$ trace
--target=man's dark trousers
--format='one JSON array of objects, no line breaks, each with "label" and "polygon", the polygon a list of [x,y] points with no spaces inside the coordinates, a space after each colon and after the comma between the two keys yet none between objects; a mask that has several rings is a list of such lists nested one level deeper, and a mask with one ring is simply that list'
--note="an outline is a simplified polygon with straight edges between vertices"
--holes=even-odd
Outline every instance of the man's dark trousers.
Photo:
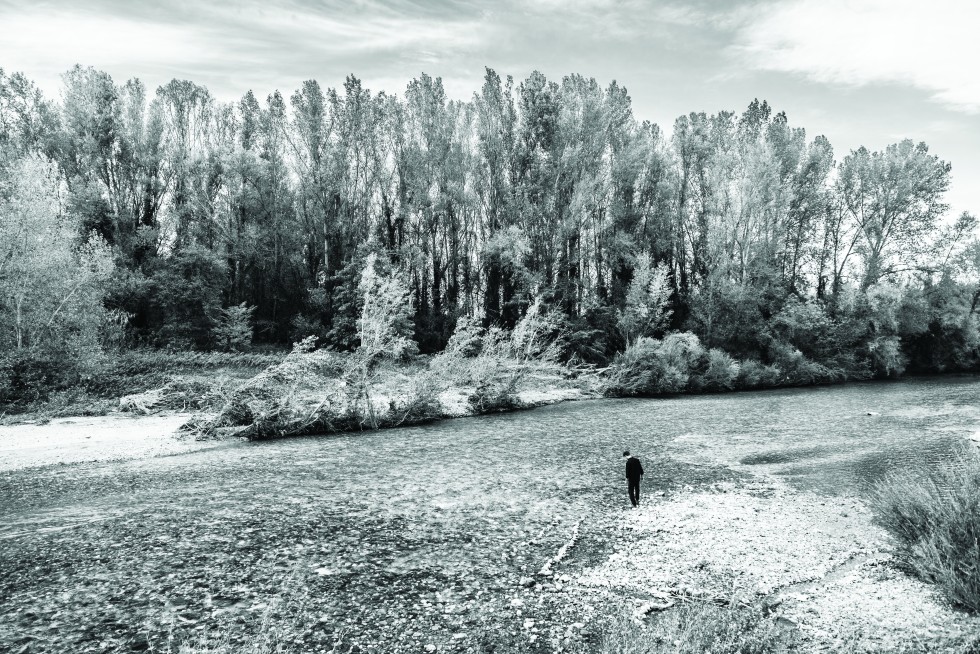
[{"label": "man's dark trousers", "polygon": [[643,467],[639,460],[635,457],[631,456],[626,463],[626,477],[628,481],[628,491],[631,502],[634,507],[639,506],[640,488],[640,481],[643,475]]}]

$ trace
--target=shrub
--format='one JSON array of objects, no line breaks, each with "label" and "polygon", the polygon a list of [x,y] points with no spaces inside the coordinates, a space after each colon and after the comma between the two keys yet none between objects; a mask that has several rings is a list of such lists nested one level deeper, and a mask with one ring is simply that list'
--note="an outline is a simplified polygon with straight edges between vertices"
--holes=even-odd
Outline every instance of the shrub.
[{"label": "shrub", "polygon": [[587,308],[583,316],[569,319],[567,329],[560,342],[562,360],[574,365],[583,364],[589,365],[608,366],[616,354],[626,348],[626,344],[617,325],[617,314],[612,307],[595,303]]},{"label": "shrub", "polygon": [[512,331],[510,347],[512,353],[517,359],[528,360],[555,361],[560,358],[561,343],[564,341],[566,332],[565,316],[559,312],[546,307],[539,295]]},{"label": "shrub", "polygon": [[326,340],[328,331],[324,326],[322,320],[317,316],[311,316],[301,313],[293,317],[290,323],[290,336],[294,341],[298,341],[310,336]]},{"label": "shrub", "polygon": [[668,335],[661,341],[648,338],[639,338],[614,360],[609,373],[608,394],[622,396],[648,396],[683,392],[690,387],[697,389],[697,384],[690,385],[692,374],[699,375],[708,369],[708,357],[697,336],[688,332],[676,332]]},{"label": "shrub", "polygon": [[782,372],[777,365],[765,365],[755,360],[750,359],[741,363],[735,382],[736,388],[747,389],[753,389],[766,388],[780,385],[784,377]]},{"label": "shrub", "polygon": [[780,385],[806,385],[844,380],[844,371],[834,370],[822,364],[809,360],[802,352],[791,345],[778,341],[774,341],[770,344],[769,351],[774,363],[783,374]]},{"label": "shrub", "polygon": [[980,499],[980,463],[975,454],[963,452],[955,463],[925,473],[904,471],[887,478],[875,488],[871,502],[876,522],[885,528],[894,539],[896,560],[905,568],[923,580],[937,584],[950,603],[975,613],[980,612]]},{"label": "shrub", "polygon": [[81,376],[79,369],[72,362],[52,352],[24,350],[15,350],[0,356],[0,407],[7,409],[14,409],[47,399],[52,393],[66,389],[78,383]]},{"label": "shrub", "polygon": [[411,337],[413,331],[410,317],[413,310],[409,288],[400,271],[385,271],[386,263],[380,260],[372,253],[367,259],[357,288],[363,301],[361,315],[357,322],[359,342],[358,350],[369,363],[379,358],[403,359],[418,353],[418,347]]},{"label": "shrub", "polygon": [[907,358],[901,348],[901,342],[899,336],[880,336],[868,341],[867,348],[871,369],[876,376],[896,377],[904,373],[907,363]]},{"label": "shrub", "polygon": [[221,311],[221,291],[227,279],[225,262],[216,254],[199,245],[191,245],[165,257],[156,258],[152,262],[147,301],[149,311],[147,317],[150,324],[158,327],[153,339],[157,344],[179,349],[206,348],[211,340],[211,331]]},{"label": "shrub", "polygon": [[486,331],[477,319],[467,316],[461,316],[457,321],[455,329],[444,350],[447,354],[467,358],[476,357],[481,351],[483,347],[483,339]]},{"label": "shrub", "polygon": [[520,381],[519,376],[507,376],[499,378],[488,378],[478,383],[474,391],[467,399],[471,407],[478,413],[482,414],[518,408],[521,404],[518,394],[518,388]]},{"label": "shrub", "polygon": [[438,398],[439,394],[445,387],[434,374],[424,371],[412,376],[407,385],[405,395],[390,402],[388,411],[383,420],[384,426],[394,426],[416,424],[432,421],[442,416],[442,406]]},{"label": "shrub", "polygon": [[685,391],[689,377],[687,370],[671,364],[670,359],[677,361],[677,357],[666,356],[663,351],[663,342],[648,338],[639,338],[615,359],[609,370],[606,393],[615,396],[650,396],[668,393],[676,393]]},{"label": "shrub", "polygon": [[700,376],[698,380],[698,387],[708,391],[716,391],[731,390],[734,386],[740,371],[740,365],[733,357],[723,351],[712,348],[707,355],[707,368]]},{"label": "shrub", "polygon": [[215,325],[212,329],[212,335],[220,348],[230,351],[237,351],[246,349],[251,345],[253,336],[252,320],[255,307],[249,306],[244,302],[239,305],[235,305],[221,310]]}]

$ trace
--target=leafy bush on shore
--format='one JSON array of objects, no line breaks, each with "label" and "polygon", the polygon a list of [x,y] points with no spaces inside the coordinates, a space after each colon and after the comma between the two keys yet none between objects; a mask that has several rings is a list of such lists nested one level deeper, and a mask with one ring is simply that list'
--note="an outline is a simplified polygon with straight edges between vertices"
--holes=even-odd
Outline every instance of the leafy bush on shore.
[{"label": "leafy bush on shore", "polygon": [[687,371],[678,369],[668,364],[660,354],[661,342],[650,338],[639,338],[615,359],[608,372],[607,394],[617,396],[647,396],[680,392],[685,389],[688,379]]},{"label": "leafy bush on shore", "polygon": [[974,453],[964,452],[955,464],[926,473],[904,472],[889,477],[876,488],[871,504],[878,522],[894,537],[896,558],[902,566],[923,580],[936,584],[951,604],[980,614],[980,461]]},{"label": "leafy bush on shore", "polygon": [[714,348],[706,350],[695,335],[689,332],[674,332],[659,340],[648,338],[639,338],[614,360],[608,371],[606,393],[613,396],[652,396],[688,392],[711,392],[844,382],[849,378],[865,378],[860,373],[850,374],[845,369],[809,360],[801,351],[786,343],[774,340],[769,347],[769,365],[752,359],[740,362],[723,350]]}]

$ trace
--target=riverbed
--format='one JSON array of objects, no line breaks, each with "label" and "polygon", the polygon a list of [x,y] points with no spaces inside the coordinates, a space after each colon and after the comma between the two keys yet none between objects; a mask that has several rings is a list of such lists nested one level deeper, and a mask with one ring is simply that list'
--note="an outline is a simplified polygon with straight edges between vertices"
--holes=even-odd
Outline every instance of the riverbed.
[{"label": "riverbed", "polygon": [[[420,651],[430,645],[441,651],[476,651],[501,644],[528,651],[590,650],[596,647],[596,627],[611,603],[632,601],[628,585],[596,586],[596,570],[617,574],[616,555],[656,536],[658,522],[686,510],[689,525],[702,524],[721,507],[732,513],[749,496],[792,515],[794,534],[806,533],[810,522],[831,520],[812,506],[849,507],[825,566],[828,573],[860,552],[874,562],[881,541],[860,501],[867,489],[891,471],[921,465],[952,465],[958,448],[980,429],[980,378],[946,377],[840,386],[642,400],[595,400],[378,432],[223,445],[205,450],[144,459],[24,468],[0,472],[0,648],[5,651],[107,651],[214,646],[219,633],[231,650],[269,635],[270,620],[279,626],[276,642],[303,651]],[[623,448],[638,454],[645,468],[643,508],[629,511],[621,468]],[[974,622],[939,607],[934,628],[973,629]],[[901,579],[910,601],[937,603],[928,590]],[[568,543],[567,554],[544,579],[536,574]],[[760,547],[742,547],[747,554],[765,547],[765,532],[751,525]],[[771,542],[779,544],[779,515],[772,515]],[[773,584],[798,583],[808,576],[797,574]],[[663,537],[663,549],[681,543]]]}]

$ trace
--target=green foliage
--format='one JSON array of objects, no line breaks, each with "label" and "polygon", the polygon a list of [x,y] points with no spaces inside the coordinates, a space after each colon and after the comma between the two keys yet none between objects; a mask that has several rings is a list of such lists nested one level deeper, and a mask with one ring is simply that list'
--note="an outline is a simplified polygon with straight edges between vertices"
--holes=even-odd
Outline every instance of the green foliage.
[{"label": "green foliage", "polygon": [[218,320],[212,330],[212,335],[216,342],[224,349],[234,351],[246,349],[251,345],[253,336],[252,319],[255,308],[242,303],[221,310]]},{"label": "green foliage", "polygon": [[291,328],[291,338],[296,341],[312,336],[318,339],[327,340],[328,331],[319,318],[301,313],[294,316],[290,324]]},{"label": "green foliage", "polygon": [[21,349],[9,351],[0,355],[0,408],[5,411],[16,412],[36,403],[45,401],[54,393],[67,389],[78,383],[81,377],[81,372],[73,362],[54,352]]},{"label": "green foliage", "polygon": [[707,353],[707,367],[697,381],[699,388],[706,391],[722,391],[734,389],[741,370],[740,364],[729,354],[721,350],[713,348]]},{"label": "green foliage", "polygon": [[786,379],[781,370],[776,365],[765,365],[758,361],[751,359],[741,362],[736,382],[736,387],[749,390],[781,386]]},{"label": "green foliage", "polygon": [[562,359],[572,364],[583,363],[588,365],[607,366],[615,355],[625,349],[626,343],[618,327],[618,317],[615,308],[599,304],[592,304],[581,317],[569,319],[565,330],[559,343]]},{"label": "green foliage", "polygon": [[57,167],[45,159],[32,156],[21,160],[13,169],[14,183],[9,198],[0,203],[0,343],[0,349],[49,349],[59,351],[69,356],[83,356],[82,351],[98,349],[101,328],[106,316],[102,303],[105,282],[113,275],[114,266],[109,248],[99,236],[85,234],[78,244],[78,221],[61,206],[62,185]]},{"label": "green foliage", "polygon": [[362,298],[362,312],[358,322],[359,352],[369,360],[380,357],[400,359],[417,353],[418,348],[412,338],[411,312],[412,308],[409,291],[402,278],[395,272],[378,272],[379,262],[376,254],[370,254],[367,259],[357,288]]},{"label": "green foliage", "polygon": [[511,334],[511,344],[514,355],[519,359],[530,360],[556,360],[560,354],[560,344],[563,339],[565,328],[565,318],[561,313],[546,307],[539,296],[527,310],[524,316],[518,321]]},{"label": "green foliage", "polygon": [[469,316],[461,316],[457,321],[455,329],[444,351],[448,355],[456,357],[472,358],[478,355],[483,349],[483,341],[486,331],[479,321]]},{"label": "green foliage", "polygon": [[[486,330],[476,325],[473,321],[461,319],[457,324],[457,329],[450,341],[451,346],[431,360],[430,369],[451,384],[472,389],[466,400],[475,411],[482,413],[511,409],[520,406],[518,393],[531,361],[517,356],[512,335],[496,327]],[[478,338],[479,350],[474,349]]]},{"label": "green foliage", "polygon": [[716,348],[705,350],[696,336],[689,332],[675,332],[667,335],[663,340],[640,338],[614,360],[607,374],[607,394],[619,396],[647,396],[687,392],[714,392],[737,389],[750,389],[837,382],[845,380],[848,374],[843,370],[809,360],[798,350],[789,344],[775,340],[771,341],[767,351],[771,361],[768,365],[752,359],[740,362],[723,350]]},{"label": "green foliage", "polygon": [[208,249],[195,245],[157,260],[148,281],[147,298],[152,337],[157,344],[179,349],[206,348],[210,342],[213,327],[221,315],[221,289],[226,279],[227,269],[224,262]]},{"label": "green foliage", "polygon": [[637,256],[632,279],[626,293],[624,309],[620,313],[618,323],[626,341],[630,342],[639,337],[652,336],[666,325],[671,315],[669,304],[671,292],[668,269],[662,265],[654,267],[649,253],[642,253]]},{"label": "green foliage", "polygon": [[905,471],[893,475],[880,483],[872,497],[871,505],[877,522],[890,532],[895,542],[897,559],[902,565],[922,579],[936,584],[951,603],[975,613],[980,612],[980,501],[980,465],[974,452],[966,452],[955,464],[926,472]]},{"label": "green foliage", "polygon": [[[322,299],[310,292],[311,302],[325,308],[329,304],[333,306],[330,315],[330,326],[326,339],[330,346],[340,351],[351,351],[357,348],[359,344],[358,322],[363,311],[363,297],[358,290],[359,281],[364,270],[364,259],[354,258],[345,265],[343,269],[330,279],[331,288],[329,293],[324,290]],[[328,294],[331,300],[327,301]]]},{"label": "green foliage", "polygon": [[719,347],[736,355],[759,354],[764,347],[764,336],[768,330],[760,308],[767,304],[763,298],[760,289],[746,283],[737,283],[726,279],[718,272],[710,277],[699,291],[690,301],[690,314],[687,321],[687,328],[710,347]]},{"label": "green foliage", "polygon": [[[440,351],[461,314],[514,332],[513,355],[606,366],[632,342],[680,329],[695,335],[704,347],[770,366],[737,373],[718,355],[705,354],[698,363],[662,361],[689,391],[748,385],[896,375],[906,368],[917,372],[976,369],[980,364],[980,252],[973,215],[941,221],[950,168],[923,145],[904,140],[875,153],[860,147],[835,164],[832,145],[822,136],[807,142],[805,131],[763,101],[754,100],[744,112],[692,113],[677,119],[670,139],[659,126],[634,118],[626,89],[574,74],[556,83],[537,72],[518,84],[487,69],[482,88],[470,102],[450,102],[440,80],[421,74],[403,94],[373,93],[352,75],[336,90],[308,80],[288,100],[276,92],[263,102],[250,92],[235,104],[222,104],[199,84],[177,79],[151,92],[137,79],[119,85],[104,71],[77,66],[66,73],[60,102],[47,102],[29,79],[0,72],[0,205],[0,255],[20,247],[15,258],[0,257],[0,348],[71,340],[72,347],[146,345],[201,349],[243,347],[248,340],[244,316],[224,314],[222,307],[251,307],[255,341],[284,344],[313,335],[336,350],[403,356]],[[35,244],[11,238],[11,225]]]},{"label": "green foliage", "polygon": [[893,274],[898,267],[907,267],[915,258],[932,253],[922,245],[934,235],[937,220],[948,208],[942,198],[950,183],[950,165],[929,153],[926,144],[905,140],[889,146],[882,152],[870,152],[863,147],[851,152],[842,162],[837,183],[844,204],[855,220],[858,234],[857,246],[863,257],[861,289],[869,289],[881,280]]},{"label": "green foliage", "polygon": [[780,371],[780,385],[808,385],[843,381],[847,378],[845,372],[810,360],[799,350],[785,343],[775,341],[770,344],[769,353],[772,366]]},{"label": "green foliage", "polygon": [[700,347],[696,337],[691,334],[685,334],[668,342],[640,337],[615,359],[609,370],[607,380],[607,393],[616,396],[649,396],[682,392],[686,390],[690,377],[690,355],[697,353],[691,351],[690,346]]},{"label": "green foliage", "polygon": [[[182,352],[155,350],[128,350],[107,355],[74,359],[56,351],[14,350],[0,355],[0,412],[18,413],[37,410],[48,411],[48,405],[60,396],[66,405],[65,410],[80,415],[85,413],[87,404],[162,388],[189,378],[204,377],[211,380],[223,374],[237,376],[250,375],[282,359],[279,355],[252,353]],[[77,395],[76,400],[68,403],[70,391]]]}]

